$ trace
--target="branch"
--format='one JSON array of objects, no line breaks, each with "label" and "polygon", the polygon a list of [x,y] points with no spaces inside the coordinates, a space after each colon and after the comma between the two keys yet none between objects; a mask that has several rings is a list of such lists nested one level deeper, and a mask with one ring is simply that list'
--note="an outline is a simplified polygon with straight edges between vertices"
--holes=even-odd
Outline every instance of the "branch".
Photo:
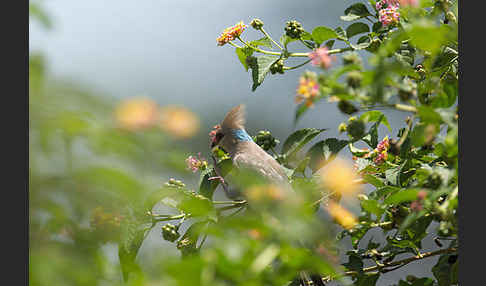
[{"label": "branch", "polygon": [[[435,251],[423,253],[418,255],[397,261],[388,263],[384,263],[383,265],[364,268],[361,270],[364,272],[373,272],[371,271],[388,272],[397,269],[403,266],[412,262],[430,257],[448,253],[456,252],[458,248],[452,247],[453,248],[442,249]],[[359,273],[356,271],[348,271],[344,272],[342,276],[347,275],[356,275]],[[328,276],[323,278],[323,281],[326,282],[333,280],[340,276],[332,277]],[[391,267],[395,267],[393,266],[398,266],[392,269],[385,269]]]}]

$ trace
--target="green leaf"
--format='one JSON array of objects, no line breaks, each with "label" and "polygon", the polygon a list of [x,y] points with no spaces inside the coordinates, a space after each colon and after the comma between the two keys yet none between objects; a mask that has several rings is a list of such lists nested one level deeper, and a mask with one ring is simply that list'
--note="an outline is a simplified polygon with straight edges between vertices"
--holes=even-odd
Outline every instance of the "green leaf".
[{"label": "green leaf", "polygon": [[305,103],[300,103],[302,104],[298,105],[295,115],[294,121],[294,125],[296,125],[296,124],[299,119],[309,108]]},{"label": "green leaf", "polygon": [[247,58],[252,55],[254,50],[248,47],[244,47],[242,48],[236,48],[235,51],[238,57],[238,58],[244,67],[247,72],[248,70]]},{"label": "green leaf", "polygon": [[399,186],[400,184],[400,172],[401,168],[402,167],[398,166],[393,168],[385,170],[385,177],[387,182],[392,185]]},{"label": "green leaf", "polygon": [[395,193],[384,200],[384,203],[389,205],[398,204],[404,202],[413,201],[417,199],[417,195],[419,191],[419,189],[406,189]]},{"label": "green leaf", "polygon": [[384,212],[385,211],[384,209],[378,201],[371,199],[367,199],[369,200],[365,200],[361,201],[361,207],[366,211],[369,213],[375,214],[378,219],[379,219]]},{"label": "green leaf", "polygon": [[346,31],[341,28],[342,27],[337,27],[334,31],[338,34],[337,39],[344,40],[342,41],[347,41],[348,39],[347,34],[346,36]]},{"label": "green leaf", "polygon": [[252,69],[252,76],[253,82],[252,91],[255,91],[258,86],[262,84],[266,76],[269,72],[271,67],[278,59],[277,57],[266,55],[263,55],[255,57],[250,55],[247,59],[248,66]]},{"label": "green leaf", "polygon": [[362,136],[362,140],[368,144],[369,146],[373,148],[373,149],[377,147],[378,141],[378,127],[384,117],[384,115],[382,115],[370,128],[369,130],[363,138]]},{"label": "green leaf", "polygon": [[189,256],[198,252],[197,243],[198,239],[202,232],[207,226],[208,222],[204,221],[200,221],[193,224],[189,227],[185,233],[178,242],[177,246],[181,253],[183,257]]},{"label": "green leaf", "polygon": [[364,180],[365,181],[370,184],[376,187],[377,188],[384,187],[385,185],[383,179],[377,177],[370,174],[366,174],[362,176]]},{"label": "green leaf", "polygon": [[367,112],[366,112],[361,115],[360,118],[362,120],[366,123],[371,122],[379,122],[386,126],[388,128],[389,132],[393,132],[392,131],[391,127],[386,117],[381,111],[376,110],[372,110]]},{"label": "green leaf", "polygon": [[326,42],[325,45],[328,49],[332,49],[333,46],[335,42],[335,40],[330,40]]},{"label": "green leaf", "polygon": [[355,285],[360,286],[375,286],[378,279],[379,279],[380,275],[379,273],[377,274],[365,274],[361,276],[359,276]]},{"label": "green leaf", "polygon": [[284,143],[282,149],[282,153],[285,153],[288,157],[292,157],[294,155],[308,142],[321,133],[327,129],[304,128],[306,129],[301,129],[296,131],[289,136]]},{"label": "green leaf", "polygon": [[252,46],[262,46],[270,48],[272,48],[272,44],[271,40],[267,37],[263,37],[263,38],[249,42],[251,43],[248,43]]},{"label": "green leaf", "polygon": [[300,161],[296,168],[294,170],[292,175],[299,173],[304,174],[305,170],[307,166],[310,161],[310,157],[305,157],[304,159]]},{"label": "green leaf", "polygon": [[440,49],[446,39],[447,28],[442,25],[437,27],[430,25],[419,25],[417,24],[412,26],[408,33],[410,37],[410,42],[415,46],[420,49],[431,52],[433,54],[437,53]]},{"label": "green leaf", "polygon": [[[208,168],[201,173],[199,184],[199,194],[203,195],[209,199],[212,199],[213,194],[220,182],[219,180],[210,180],[208,179],[217,175],[213,168]],[[232,167],[232,163],[231,159],[226,159],[218,162],[217,166],[221,173],[221,176],[225,176],[231,171]]]},{"label": "green leaf", "polygon": [[118,246],[118,253],[123,276],[125,282],[129,280],[130,274],[134,274],[135,276],[139,276],[143,273],[140,267],[135,261],[138,251],[140,248],[150,227],[141,227],[139,221],[133,216],[129,215],[123,222],[121,226],[122,232],[122,237],[121,241]]},{"label": "green leaf", "polygon": [[346,34],[348,38],[350,38],[358,34],[363,33],[368,33],[370,30],[369,26],[366,24],[361,22],[357,22],[350,25],[346,30]]},{"label": "green leaf", "polygon": [[310,161],[309,166],[312,170],[314,172],[322,167],[333,159],[335,155],[350,142],[346,140],[342,140],[334,138],[330,138],[318,142],[309,149],[306,155],[311,158]]},{"label": "green leaf", "polygon": [[320,26],[313,29],[312,33],[312,37],[317,44],[320,45],[325,41],[329,40],[330,39],[337,38],[339,35],[332,29],[324,26]]},{"label": "green leaf", "polygon": [[[449,259],[454,254],[443,254],[445,255],[441,255],[437,263],[432,268],[432,272],[434,276],[437,280],[439,286],[448,286],[457,283],[457,281],[454,281],[453,276],[457,277],[457,273],[456,275],[454,275],[453,266],[458,264],[458,263],[457,259],[453,264],[449,263]],[[457,272],[457,268],[456,266],[456,270]]]},{"label": "green leaf", "polygon": [[291,38],[285,34],[280,37],[279,42],[283,45],[285,49],[287,49],[287,45],[291,42],[297,41],[298,39]]},{"label": "green leaf", "polygon": [[359,19],[363,17],[369,16],[373,16],[368,10],[366,6],[362,3],[356,3],[346,8],[344,12],[345,16],[340,16],[341,20],[346,21],[351,21]]},{"label": "green leaf", "polygon": [[44,27],[48,29],[52,28],[52,23],[48,16],[47,15],[44,9],[41,8],[38,3],[34,3],[30,2],[29,5],[29,16],[31,16],[35,19],[39,21]]}]

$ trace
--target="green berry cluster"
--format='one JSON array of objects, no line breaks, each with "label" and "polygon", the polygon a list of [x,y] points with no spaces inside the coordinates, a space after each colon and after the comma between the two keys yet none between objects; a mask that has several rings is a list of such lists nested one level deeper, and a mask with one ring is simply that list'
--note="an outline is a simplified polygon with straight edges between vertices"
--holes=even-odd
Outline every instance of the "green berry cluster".
[{"label": "green berry cluster", "polygon": [[365,127],[366,129],[365,123],[361,120],[359,120],[354,117],[350,117],[348,121],[349,122],[346,129],[347,129],[348,135],[349,135],[354,139],[358,139],[362,137],[365,133]]},{"label": "green berry cluster", "polygon": [[294,20],[290,21],[289,21],[286,23],[285,32],[287,36],[293,39],[299,39],[302,35],[304,32],[304,30],[301,24],[301,23],[298,22]]},{"label": "green berry cluster", "polygon": [[280,144],[279,140],[278,140],[271,135],[270,131],[260,130],[254,138],[253,138],[256,144],[266,151],[270,150],[270,149],[275,147],[279,142]]},{"label": "green berry cluster", "polygon": [[186,186],[183,182],[179,180],[175,180],[174,178],[170,178],[169,181],[164,184],[166,187],[183,188]]},{"label": "green berry cluster", "polygon": [[284,72],[284,63],[283,59],[279,59],[278,61],[273,64],[270,68],[271,75],[272,74],[278,73],[283,74]]},{"label": "green berry cluster", "polygon": [[173,242],[179,238],[180,236],[179,232],[178,234],[178,229],[179,227],[169,223],[163,226],[162,227],[162,235],[164,239],[168,241]]}]

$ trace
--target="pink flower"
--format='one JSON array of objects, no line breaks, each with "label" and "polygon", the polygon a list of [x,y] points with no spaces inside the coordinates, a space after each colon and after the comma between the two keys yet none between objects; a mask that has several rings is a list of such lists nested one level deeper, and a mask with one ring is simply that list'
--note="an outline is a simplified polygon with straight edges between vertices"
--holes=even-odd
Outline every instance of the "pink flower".
[{"label": "pink flower", "polygon": [[399,0],[381,0],[376,3],[376,9],[379,10],[392,6],[399,6],[401,1]]},{"label": "pink flower", "polygon": [[204,158],[202,158],[200,153],[198,153],[198,158],[195,157],[191,155],[185,160],[187,167],[187,169],[193,171],[191,172],[195,172],[199,170],[203,170],[206,169],[207,165],[207,163]]},{"label": "pink flower", "polygon": [[423,209],[423,205],[418,201],[413,201],[410,206],[410,209],[415,212],[418,212],[422,210]]},{"label": "pink flower", "polygon": [[387,8],[379,10],[379,20],[384,26],[393,24],[398,23],[400,16],[399,12],[398,11],[398,6],[388,6]]},{"label": "pink flower", "polygon": [[410,6],[411,7],[418,7],[419,1],[417,0],[399,0],[400,5],[404,7]]},{"label": "pink flower", "polygon": [[233,26],[226,28],[221,35],[217,39],[218,46],[222,46],[227,43],[233,40],[241,35],[247,26],[241,21],[240,22]]},{"label": "pink flower", "polygon": [[387,151],[382,151],[384,152],[379,153],[373,160],[374,163],[378,165],[379,165],[385,162],[388,156],[388,155]]},{"label": "pink flower", "polygon": [[378,145],[377,146],[377,152],[380,153],[384,151],[387,151],[390,145],[389,142],[388,136],[386,136],[381,142],[380,141]]},{"label": "pink flower", "polygon": [[311,64],[315,66],[318,66],[325,69],[329,68],[333,59],[328,53],[328,48],[326,47],[322,47],[317,49],[309,54],[309,58],[311,58]]}]

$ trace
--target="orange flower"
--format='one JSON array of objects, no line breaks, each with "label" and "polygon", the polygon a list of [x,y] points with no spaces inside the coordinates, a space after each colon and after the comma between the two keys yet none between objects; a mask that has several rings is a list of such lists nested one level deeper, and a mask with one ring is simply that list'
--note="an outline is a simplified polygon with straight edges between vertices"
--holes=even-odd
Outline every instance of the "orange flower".
[{"label": "orange flower", "polygon": [[200,122],[198,118],[194,113],[187,109],[183,107],[173,106],[167,106],[160,109],[160,128],[165,131],[174,136],[180,138],[188,138],[194,136],[197,132],[199,130]]},{"label": "orange flower", "polygon": [[353,214],[343,207],[337,203],[333,202],[335,201],[330,201],[328,206],[327,209],[328,213],[336,220],[336,222],[346,229],[350,229],[354,227],[357,223],[357,220]]},{"label": "orange flower", "polygon": [[156,125],[158,113],[158,108],[157,104],[153,101],[147,98],[134,98],[123,101],[116,109],[115,112],[115,117],[118,124],[121,128],[133,131],[143,129],[149,128]]},{"label": "orange flower", "polygon": [[305,103],[308,107],[312,107],[314,105],[314,101],[315,97],[317,97],[319,93],[319,84],[314,80],[310,78],[302,77],[301,77],[299,81],[299,85],[296,92],[297,94],[295,98],[295,103],[299,104],[304,101]]},{"label": "orange flower", "polygon": [[217,38],[217,40],[218,46],[222,46],[227,43],[235,39],[241,35],[247,26],[242,22],[244,21],[241,21],[235,25],[231,27],[226,28],[223,32],[220,37]]}]

